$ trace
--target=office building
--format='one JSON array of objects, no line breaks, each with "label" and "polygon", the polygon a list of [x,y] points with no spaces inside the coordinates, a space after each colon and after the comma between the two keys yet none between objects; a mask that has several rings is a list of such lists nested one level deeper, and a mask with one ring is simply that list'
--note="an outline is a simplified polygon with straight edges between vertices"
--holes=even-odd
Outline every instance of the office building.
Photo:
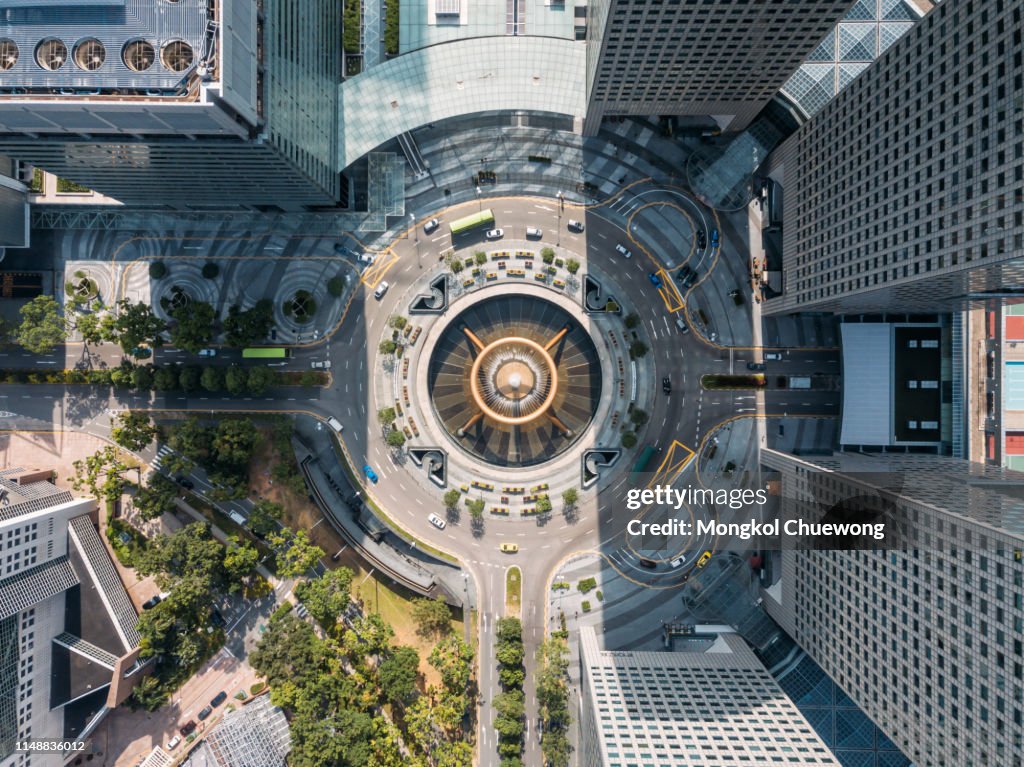
[{"label": "office building", "polygon": [[0,767],[52,764],[57,755],[34,755],[16,750],[16,741],[35,740],[85,739],[106,713],[126,699],[139,675],[137,616],[94,526],[97,504],[94,499],[78,499],[50,484],[51,471],[0,470],[0,599]]},{"label": "office building", "polygon": [[619,115],[664,115],[713,116],[726,131],[743,130],[774,96],[855,2],[851,0],[792,0],[782,3],[751,3],[746,0],[683,0],[672,4],[648,0],[599,0],[588,5],[587,98],[587,131],[595,134],[603,117]]},{"label": "office building", "polygon": [[1020,110],[1024,66],[1021,49],[1024,4],[1017,0],[961,0],[941,3],[883,53],[876,61],[775,151],[768,168],[785,189],[783,236],[783,295],[765,303],[767,314],[808,310],[844,313],[949,311],[969,298],[1019,285],[1024,274],[1018,261],[1024,253],[1024,116]]},{"label": "office building", "polygon": [[886,547],[845,550],[795,550],[784,545],[770,568],[778,577],[762,593],[767,611],[778,623],[915,764],[937,767],[1014,767],[1024,752],[1024,499],[1024,474],[938,455],[839,453],[829,456],[796,457],[773,450],[762,450],[761,461],[767,479],[781,482],[782,515],[819,519],[847,498],[861,498],[882,511],[888,522]]},{"label": "office building", "polygon": [[0,152],[131,205],[167,209],[242,208],[269,210],[335,206],[346,197],[338,164],[338,85],[340,81],[340,4],[323,0],[176,0],[61,0],[12,0],[0,20]]},{"label": "office building", "polygon": [[593,627],[580,627],[581,711],[580,763],[585,767],[626,767],[629,763],[669,767],[708,765],[811,765],[838,767],[838,762],[740,636],[728,634],[710,636],[703,650],[668,652],[600,651]]}]

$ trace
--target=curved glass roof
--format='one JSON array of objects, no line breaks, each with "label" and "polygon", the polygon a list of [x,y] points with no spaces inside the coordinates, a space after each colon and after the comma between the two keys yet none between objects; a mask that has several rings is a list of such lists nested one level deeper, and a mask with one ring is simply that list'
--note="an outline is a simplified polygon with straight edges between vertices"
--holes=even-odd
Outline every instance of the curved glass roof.
[{"label": "curved glass roof", "polygon": [[921,16],[921,12],[908,0],[858,0],[843,20],[818,46],[782,89],[783,93],[796,103],[809,118],[817,112],[899,38],[908,31]]},{"label": "curved glass roof", "polygon": [[340,87],[339,156],[341,170],[384,142],[419,126],[461,115],[489,111],[516,110],[562,114],[582,118],[585,112],[585,44],[564,39],[522,36],[498,36],[459,40],[425,48],[394,58],[344,82]]}]

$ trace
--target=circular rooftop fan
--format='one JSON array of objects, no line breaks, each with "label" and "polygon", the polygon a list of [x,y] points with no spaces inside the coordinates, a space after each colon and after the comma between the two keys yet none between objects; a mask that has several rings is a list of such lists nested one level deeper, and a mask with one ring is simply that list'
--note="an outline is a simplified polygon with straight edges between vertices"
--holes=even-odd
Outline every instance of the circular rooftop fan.
[{"label": "circular rooftop fan", "polygon": [[12,69],[17,62],[19,55],[19,50],[15,42],[9,39],[4,39],[0,41],[0,70],[5,71]]},{"label": "circular rooftop fan", "polygon": [[122,59],[125,65],[133,71],[140,72],[148,70],[153,66],[155,59],[155,50],[153,45],[147,41],[143,40],[134,40],[125,44],[122,51]]},{"label": "circular rooftop fan", "polygon": [[74,51],[74,60],[76,65],[83,70],[94,71],[98,69],[104,64],[106,53],[105,48],[101,42],[94,38],[89,38],[78,43]]},{"label": "circular rooftop fan", "polygon": [[60,40],[55,38],[50,38],[42,41],[36,46],[35,56],[37,64],[42,68],[51,71],[55,71],[62,68],[67,59],[68,53],[66,45]]},{"label": "circular rooftop fan", "polygon": [[161,59],[164,66],[168,69],[175,72],[184,72],[192,66],[194,58],[193,49],[188,43],[179,40],[168,43],[162,48],[161,55]]}]

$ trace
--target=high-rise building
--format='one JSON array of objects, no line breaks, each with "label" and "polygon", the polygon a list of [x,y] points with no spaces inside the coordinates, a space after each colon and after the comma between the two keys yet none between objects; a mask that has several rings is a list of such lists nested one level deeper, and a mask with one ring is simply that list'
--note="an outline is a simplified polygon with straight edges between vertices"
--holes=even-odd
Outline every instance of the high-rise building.
[{"label": "high-rise building", "polygon": [[131,205],[172,209],[241,208],[278,210],[337,205],[346,195],[338,165],[338,86],[341,80],[340,3],[323,0],[97,0],[11,0],[0,18],[0,152]]},{"label": "high-rise building", "polygon": [[137,615],[94,526],[96,500],[76,498],[50,484],[51,471],[0,470],[0,703],[0,766],[9,767],[51,763],[56,755],[40,756],[16,750],[16,741],[85,739],[107,711],[123,702],[139,675]]},{"label": "high-rise building", "polygon": [[631,764],[677,767],[713,764],[722,766],[775,764],[838,767],[839,763],[740,636],[727,634],[710,637],[704,650],[668,652],[650,651],[601,651],[593,627],[579,628],[581,678],[581,764],[585,767],[626,767]]},{"label": "high-rise building", "polygon": [[784,516],[819,518],[852,497],[879,510],[899,530],[886,530],[887,543],[874,550],[782,549],[780,577],[762,592],[766,609],[777,622],[914,763],[934,767],[1016,767],[1024,746],[1024,474],[938,455],[844,453],[799,457],[772,450],[762,450],[761,463],[780,483]]},{"label": "high-rise building", "polygon": [[1020,42],[1024,23],[1024,4],[1017,0],[958,0],[939,4],[781,146],[769,161],[785,190],[783,237],[783,295],[765,303],[767,314],[805,310],[842,312],[946,311],[973,296],[1020,284],[1024,271],[1018,261],[1024,254],[1024,119],[1021,96],[1024,68]]},{"label": "high-rise building", "polygon": [[672,4],[645,0],[599,0],[588,5],[587,98],[587,129],[595,133],[603,117],[618,115],[678,115],[715,117],[727,130],[742,130],[767,104],[854,3],[850,0],[789,0],[783,3],[751,3],[746,0],[678,0]]}]

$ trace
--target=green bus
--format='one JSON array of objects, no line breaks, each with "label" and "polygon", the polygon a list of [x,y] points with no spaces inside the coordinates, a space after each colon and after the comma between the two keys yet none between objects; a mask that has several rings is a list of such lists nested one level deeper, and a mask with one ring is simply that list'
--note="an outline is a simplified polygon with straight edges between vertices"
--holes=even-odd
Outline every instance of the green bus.
[{"label": "green bus", "polygon": [[492,225],[494,222],[494,217],[491,209],[486,209],[479,212],[456,220],[450,223],[451,235],[457,235],[478,227]]},{"label": "green bus", "polygon": [[656,454],[656,450],[652,445],[647,445],[639,456],[632,469],[633,474],[638,474],[646,471],[651,460],[651,458]]},{"label": "green bus", "polygon": [[245,348],[242,353],[243,359],[282,359],[291,357],[291,350],[286,348],[261,347]]}]

